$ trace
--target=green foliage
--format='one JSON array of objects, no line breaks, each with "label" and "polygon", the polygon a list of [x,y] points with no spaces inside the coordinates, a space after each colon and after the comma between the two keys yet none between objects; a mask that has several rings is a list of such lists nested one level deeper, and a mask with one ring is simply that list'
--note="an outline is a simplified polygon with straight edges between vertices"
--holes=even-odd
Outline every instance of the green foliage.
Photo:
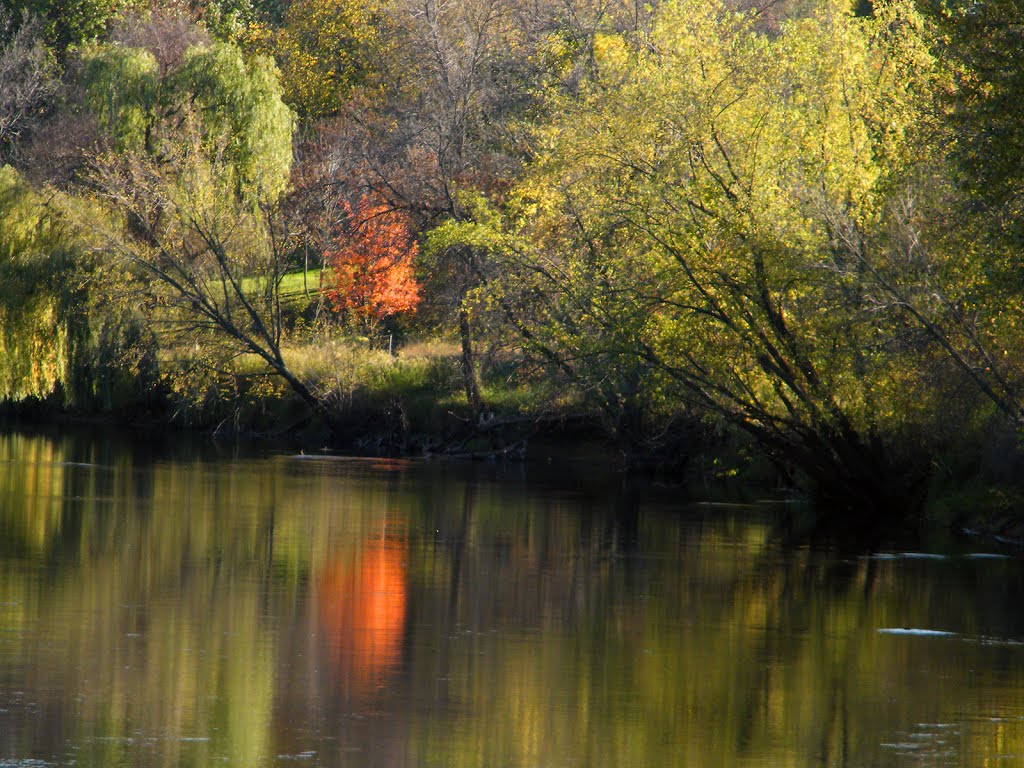
[{"label": "green foliage", "polygon": [[586,385],[623,430],[635,429],[644,408],[658,410],[682,402],[742,428],[822,482],[887,472],[868,444],[879,420],[894,418],[889,402],[872,394],[904,363],[879,352],[879,314],[873,314],[863,248],[881,237],[891,193],[920,160],[912,138],[934,71],[914,8],[905,2],[879,4],[872,19],[854,19],[841,4],[824,4],[810,17],[784,23],[777,37],[759,33],[753,18],[718,5],[683,1],[662,7],[647,47],[605,56],[601,84],[586,87],[579,98],[559,99],[555,122],[537,134],[538,158],[513,197],[512,241],[484,217],[479,232],[461,232],[452,224],[435,237],[495,247],[504,258],[485,299],[498,305],[532,348]]},{"label": "green foliage", "polygon": [[[271,372],[282,376],[309,406],[319,406],[307,388],[290,374],[279,352],[283,327],[279,285],[285,266],[276,232],[276,206],[287,184],[291,166],[293,115],[282,99],[276,69],[270,59],[258,56],[246,59],[232,42],[187,47],[178,63],[161,70],[150,52],[117,44],[95,46],[85,53],[85,98],[110,142],[108,150],[93,158],[90,179],[112,215],[83,225],[91,227],[125,271],[142,285],[124,287],[148,293],[146,313],[150,331],[168,345],[193,344],[197,356],[225,363],[241,353],[259,357]],[[127,72],[132,87],[121,89]]]},{"label": "green foliage", "polygon": [[68,356],[67,338],[59,318],[60,297],[49,290],[38,290],[42,286],[60,282],[63,277],[61,266],[66,246],[59,230],[42,206],[42,201],[33,194],[9,166],[0,168],[0,282],[3,286],[0,310],[0,399],[18,401],[29,397],[46,398],[67,380]]},{"label": "green foliage", "polygon": [[132,49],[111,45],[97,45],[85,51],[83,76],[86,105],[96,117],[101,129],[110,136],[115,148],[120,151],[149,149],[150,135],[156,116],[159,81],[157,62],[150,52],[140,49]]},{"label": "green foliage", "polygon": [[939,0],[926,0],[922,5],[937,26],[936,46],[950,72],[955,86],[946,95],[945,104],[956,134],[952,152],[962,171],[961,180],[973,195],[998,205],[1011,202],[1019,195],[1024,179],[1020,169],[1024,151],[1024,129],[1018,116],[1024,93],[1024,72],[1020,66],[1020,58],[1024,51],[1024,31],[1020,25],[1024,4],[1018,0],[985,0],[969,3]]},{"label": "green foliage", "polygon": [[483,195],[470,190],[456,192],[454,196],[464,216],[459,219],[448,219],[427,232],[425,239],[424,254],[428,260],[435,260],[448,249],[464,247],[487,252],[499,252],[509,250],[513,245],[512,237],[505,229],[505,224],[500,211],[493,207]]},{"label": "green foliage", "polygon": [[[227,122],[246,107],[244,89],[240,105],[228,88],[221,91],[227,103],[210,105],[202,99],[206,84],[219,82],[225,74],[215,66],[195,83],[195,105],[182,105],[174,134],[167,136],[157,155],[142,151],[108,152],[94,159],[91,181],[114,216],[93,224],[108,250],[128,273],[140,281],[150,298],[146,310],[151,329],[168,345],[189,345],[225,365],[238,355],[252,354],[265,363],[264,375],[280,375],[308,406],[320,407],[312,393],[290,373],[279,351],[284,327],[279,283],[288,263],[283,259],[276,199],[286,179],[269,169],[249,166],[247,159],[260,160],[245,151],[261,137],[232,135],[227,129],[211,134],[222,108]],[[191,66],[202,66],[188,56],[180,71],[189,74]],[[290,132],[290,113],[279,100],[267,106],[284,110]],[[227,65],[239,61],[229,50]]]},{"label": "green foliage", "polygon": [[236,179],[240,196],[255,201],[274,201],[283,193],[290,171],[293,116],[281,99],[281,90],[273,63],[262,56],[246,61],[238,47],[229,42],[188,48],[179,68],[161,77],[154,57],[148,51],[112,44],[94,46],[85,52],[84,78],[86,102],[117,151],[143,151],[158,158],[174,154],[176,145],[189,138],[188,122],[201,133],[201,150],[211,157],[219,152]]},{"label": "green foliage", "polygon": [[202,5],[200,16],[204,24],[218,39],[236,41],[244,32],[248,26],[256,20],[260,13],[251,0],[212,0]]},{"label": "green foliage", "polygon": [[198,110],[205,130],[210,139],[228,136],[227,160],[238,172],[243,190],[250,190],[258,200],[276,200],[285,188],[291,168],[293,115],[282,100],[282,91],[273,61],[262,56],[246,61],[237,47],[227,43],[189,49],[181,67],[173,79],[174,99],[182,109],[187,102]]},{"label": "green foliage", "polygon": [[50,191],[46,198],[36,193],[8,166],[0,169],[0,304],[0,401],[16,401],[60,396],[60,404],[81,409],[118,407],[138,399],[140,382],[148,375],[149,346],[131,309],[115,300],[110,279],[124,283],[124,276],[114,276],[92,258],[97,241],[75,221],[103,219],[103,212],[85,202]]},{"label": "green foliage", "polygon": [[69,48],[103,38],[111,23],[133,7],[140,4],[134,0],[1,0],[0,9],[8,11],[13,18],[20,18],[26,12],[42,20],[45,36],[48,43],[61,58]]}]

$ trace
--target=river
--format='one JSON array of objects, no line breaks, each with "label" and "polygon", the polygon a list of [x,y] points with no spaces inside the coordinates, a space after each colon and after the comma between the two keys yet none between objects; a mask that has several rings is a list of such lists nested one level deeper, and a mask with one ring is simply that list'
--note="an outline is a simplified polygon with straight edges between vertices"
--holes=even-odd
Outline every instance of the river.
[{"label": "river", "polygon": [[706,503],[667,488],[642,488],[601,464],[466,464],[308,456],[272,449],[227,447],[168,438],[0,432],[0,766],[418,766],[494,768],[717,766],[1024,766],[1024,556],[995,542],[941,537],[862,551],[792,539],[781,505]]}]

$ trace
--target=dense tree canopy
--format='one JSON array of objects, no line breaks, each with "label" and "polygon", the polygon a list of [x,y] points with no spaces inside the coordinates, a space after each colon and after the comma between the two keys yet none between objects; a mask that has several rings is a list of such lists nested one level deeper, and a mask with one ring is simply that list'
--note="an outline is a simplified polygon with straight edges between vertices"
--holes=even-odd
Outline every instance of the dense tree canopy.
[{"label": "dense tree canopy", "polygon": [[1024,185],[1021,162],[1024,157],[1024,127],[1015,116],[1024,93],[1024,73],[1019,63],[1024,44],[1024,29],[1021,24],[1024,6],[1019,0],[984,0],[980,2],[942,2],[931,0],[922,4],[936,24],[937,49],[950,65],[956,86],[947,95],[945,105],[950,111],[956,133],[952,156],[962,165],[963,180],[972,193],[996,204],[1003,204],[1018,198]]},{"label": "dense tree canopy", "polygon": [[201,132],[201,149],[211,156],[216,155],[235,176],[239,194],[259,200],[275,200],[284,190],[291,167],[292,112],[281,102],[281,91],[272,62],[261,58],[246,61],[237,47],[225,42],[190,47],[185,53],[179,67],[169,72],[161,72],[154,55],[148,50],[117,45],[101,45],[88,50],[85,55],[84,78],[86,101],[117,152],[143,152],[157,160],[173,153],[173,147],[187,140],[189,123]]},{"label": "dense tree canopy", "polygon": [[[258,359],[314,408],[322,401],[285,360],[288,344],[314,344],[349,332],[324,306],[375,320],[418,307],[411,334],[441,334],[458,343],[458,363],[471,423],[487,420],[482,376],[500,368],[503,386],[553,386],[578,412],[598,413],[626,450],[665,443],[679,423],[751,439],[786,471],[828,493],[870,505],[913,499],[947,436],[1017,429],[1024,420],[1024,272],[1020,268],[1023,135],[1017,118],[1024,51],[1017,0],[981,2],[802,0],[775,2],[672,0],[646,6],[585,0],[403,0],[365,4],[341,0],[46,3],[5,3],[10,20],[0,52],[0,153],[20,167],[19,190],[59,182],[70,210],[106,212],[79,219],[95,240],[60,269],[106,254],[127,263],[122,304],[145,314],[155,350],[221,349],[220,365],[236,356]],[[289,308],[279,286],[301,266],[304,306]],[[70,152],[77,158],[65,174],[51,172]],[[28,294],[11,288],[6,307]],[[23,335],[8,321],[5,339]]]},{"label": "dense tree canopy", "polygon": [[337,113],[355,88],[369,83],[373,73],[375,48],[380,45],[379,27],[381,20],[369,5],[351,0],[294,0],[286,13],[284,23],[274,42],[274,52],[280,62],[285,79],[287,100],[303,115],[315,117]]},{"label": "dense tree canopy", "polygon": [[29,18],[37,19],[41,22],[47,41],[62,59],[67,49],[98,38],[105,34],[114,21],[137,4],[132,0],[2,0],[0,8],[10,16],[19,20]]},{"label": "dense tree canopy", "polygon": [[865,476],[887,474],[871,446],[875,423],[890,418],[893,394],[884,391],[907,360],[880,353],[896,319],[872,305],[880,291],[872,272],[888,255],[884,235],[890,199],[919,161],[911,130],[922,121],[919,96],[927,97],[933,69],[913,7],[906,3],[879,4],[873,19],[855,19],[839,5],[821,4],[813,16],[784,23],[776,37],[762,35],[752,17],[702,3],[679,2],[664,7],[645,48],[607,47],[597,55],[603,85],[559,102],[558,118],[537,137],[541,152],[514,197],[513,240],[494,239],[503,261],[486,294],[499,302],[529,342],[595,391],[611,411],[683,401],[735,424],[811,472],[818,482],[864,484]]}]

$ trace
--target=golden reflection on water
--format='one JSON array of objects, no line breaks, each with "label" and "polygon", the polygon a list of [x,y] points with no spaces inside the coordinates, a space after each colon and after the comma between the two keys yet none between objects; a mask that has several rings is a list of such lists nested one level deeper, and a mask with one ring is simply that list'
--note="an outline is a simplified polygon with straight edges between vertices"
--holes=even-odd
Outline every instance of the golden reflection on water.
[{"label": "golden reflection on water", "polygon": [[558,485],[523,481],[533,470],[300,458],[164,453],[144,443],[0,434],[0,766],[27,766],[33,761],[84,766],[594,766],[883,766],[1024,764],[1024,575],[1019,557],[856,557],[778,545],[778,531],[767,512],[658,505],[607,486],[591,491],[595,472],[560,477]]}]

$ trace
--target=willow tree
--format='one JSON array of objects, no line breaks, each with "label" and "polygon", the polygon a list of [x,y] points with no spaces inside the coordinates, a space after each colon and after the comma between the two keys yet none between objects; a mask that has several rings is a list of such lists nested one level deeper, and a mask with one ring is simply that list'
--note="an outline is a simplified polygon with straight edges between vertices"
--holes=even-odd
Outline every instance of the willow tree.
[{"label": "willow tree", "polygon": [[880,439],[911,366],[884,350],[891,318],[873,310],[876,291],[867,259],[856,260],[842,238],[848,230],[881,242],[893,193],[922,159],[913,138],[934,71],[913,6],[901,0],[876,4],[872,18],[856,18],[845,3],[823,2],[806,18],[786,21],[774,35],[760,32],[754,15],[733,12],[719,4],[680,0],[662,5],[650,37],[643,46],[606,45],[601,53],[602,81],[551,111],[560,117],[537,137],[537,157],[503,226],[480,225],[486,232],[450,226],[446,239],[485,242],[504,259],[504,274],[489,284],[487,294],[527,342],[613,409],[687,406],[752,434],[782,465],[798,468],[824,495],[869,505],[913,497],[916,490]]},{"label": "willow tree", "polygon": [[83,200],[49,189],[37,192],[9,166],[0,167],[0,323],[0,401],[46,400],[78,410],[109,409],[135,404],[153,376],[148,340],[130,306],[111,300],[115,279],[96,255],[99,244],[91,229],[77,223],[85,219],[100,220],[103,211]]},{"label": "willow tree", "polygon": [[279,291],[284,266],[275,210],[290,173],[293,115],[282,100],[274,63],[264,58],[245,59],[234,44],[219,43],[188,48],[179,66],[163,72],[149,51],[112,44],[91,49],[85,60],[85,97],[109,143],[109,149],[96,158],[91,181],[122,223],[103,232],[108,248],[148,284],[146,303],[153,326],[167,343],[190,343],[216,352],[221,363],[248,354],[265,363],[267,373],[278,375],[311,407],[320,408],[318,399],[287,365],[280,349],[283,332]]},{"label": "willow tree", "polygon": [[42,208],[41,202],[9,166],[0,168],[0,277],[4,286],[0,311],[0,399],[8,401],[48,397],[67,380],[69,355],[66,334],[62,333],[60,318],[60,298],[52,292],[37,290],[49,278],[60,278],[64,270],[58,264],[67,249],[63,237]]},{"label": "willow tree", "polygon": [[291,165],[292,112],[282,103],[277,71],[271,60],[262,57],[246,60],[236,46],[227,42],[191,46],[174,68],[164,72],[150,50],[115,44],[95,46],[84,55],[84,78],[86,105],[96,117],[113,153],[138,153],[151,159],[155,166],[168,166],[176,148],[187,145],[188,126],[197,130],[205,159],[223,163],[237,183],[236,196],[247,203],[264,204],[275,202],[286,186]]}]

